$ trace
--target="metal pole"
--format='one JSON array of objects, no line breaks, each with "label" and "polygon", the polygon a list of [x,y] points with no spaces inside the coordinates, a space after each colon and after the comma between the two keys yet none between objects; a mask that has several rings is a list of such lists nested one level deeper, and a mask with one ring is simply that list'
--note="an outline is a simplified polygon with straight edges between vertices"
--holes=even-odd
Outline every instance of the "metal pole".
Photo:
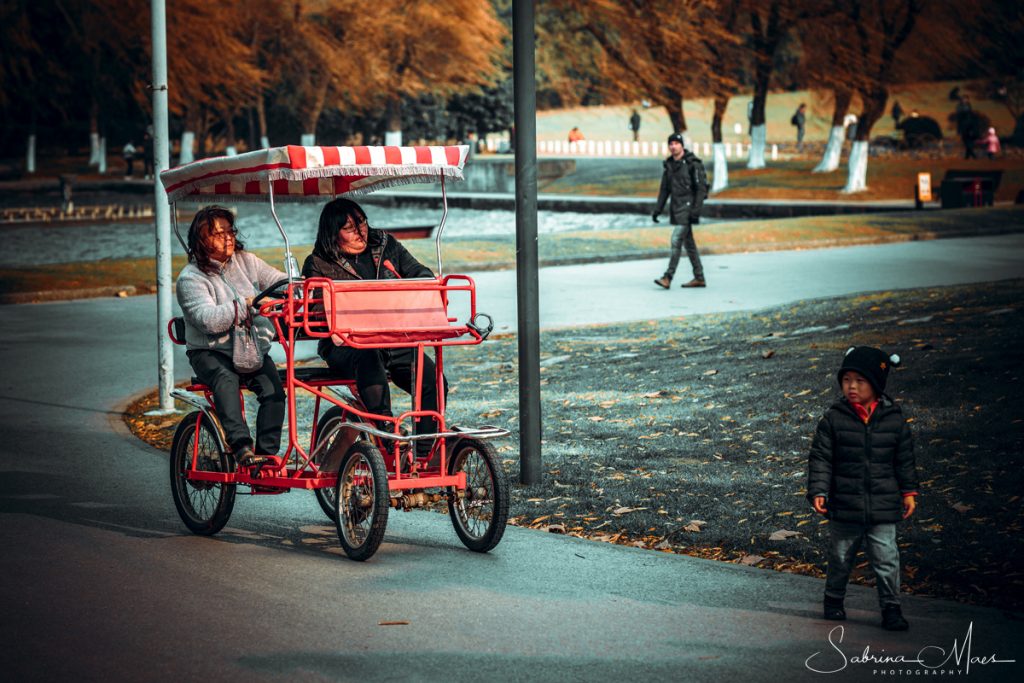
[{"label": "metal pole", "polygon": [[175,406],[169,391],[173,388],[174,372],[173,346],[167,334],[167,326],[172,314],[172,305],[170,213],[166,192],[159,178],[161,172],[169,167],[168,95],[167,76],[165,0],[151,0],[152,54],[153,76],[153,114],[154,132],[152,138],[154,149],[154,209],[156,240],[156,256],[158,363],[160,407],[161,412],[172,412]]},{"label": "metal pole", "polygon": [[535,54],[535,0],[513,0],[513,49],[516,198],[516,222],[518,310],[519,390],[520,430],[520,483],[538,485],[541,481],[541,421],[539,343],[539,302],[537,224],[536,141]]}]

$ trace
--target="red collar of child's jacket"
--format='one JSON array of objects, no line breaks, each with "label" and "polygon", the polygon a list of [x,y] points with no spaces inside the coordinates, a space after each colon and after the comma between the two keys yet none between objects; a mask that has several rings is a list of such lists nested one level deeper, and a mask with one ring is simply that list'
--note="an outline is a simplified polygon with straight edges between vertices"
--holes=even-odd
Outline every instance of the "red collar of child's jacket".
[{"label": "red collar of child's jacket", "polygon": [[850,403],[853,409],[865,424],[869,421],[870,417],[873,413],[878,404],[878,400],[871,402],[866,408],[863,404],[857,403]]}]

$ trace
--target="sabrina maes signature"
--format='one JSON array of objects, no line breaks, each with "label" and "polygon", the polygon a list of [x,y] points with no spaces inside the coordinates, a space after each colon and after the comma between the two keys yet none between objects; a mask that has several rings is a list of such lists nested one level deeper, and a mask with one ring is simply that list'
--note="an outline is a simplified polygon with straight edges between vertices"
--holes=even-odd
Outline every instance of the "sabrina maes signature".
[{"label": "sabrina maes signature", "polygon": [[981,656],[972,654],[972,640],[973,622],[970,622],[962,641],[955,638],[949,650],[936,645],[928,645],[921,648],[915,655],[887,654],[882,650],[880,654],[872,653],[869,644],[859,653],[849,656],[840,648],[845,632],[843,626],[836,626],[828,633],[828,643],[831,647],[831,651],[825,652],[820,651],[813,654],[805,660],[805,666],[813,672],[825,674],[836,673],[845,669],[850,665],[866,665],[881,666],[888,670],[898,667],[902,669],[911,667],[946,672],[969,673],[971,665],[980,666],[1015,663],[1015,659],[999,659],[996,654]]}]

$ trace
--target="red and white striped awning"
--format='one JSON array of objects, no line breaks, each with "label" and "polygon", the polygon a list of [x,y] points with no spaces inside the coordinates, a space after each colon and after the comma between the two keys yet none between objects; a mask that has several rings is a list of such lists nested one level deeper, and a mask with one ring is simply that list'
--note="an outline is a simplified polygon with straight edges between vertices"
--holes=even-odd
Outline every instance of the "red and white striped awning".
[{"label": "red and white striped awning", "polygon": [[265,201],[268,197],[272,182],[274,201],[320,201],[343,195],[365,194],[381,188],[404,184],[438,181],[442,177],[463,180],[462,169],[468,155],[469,146],[433,146],[411,147],[387,146],[327,147],[285,146],[258,150],[238,155],[205,159],[164,171],[160,175],[170,202]]}]

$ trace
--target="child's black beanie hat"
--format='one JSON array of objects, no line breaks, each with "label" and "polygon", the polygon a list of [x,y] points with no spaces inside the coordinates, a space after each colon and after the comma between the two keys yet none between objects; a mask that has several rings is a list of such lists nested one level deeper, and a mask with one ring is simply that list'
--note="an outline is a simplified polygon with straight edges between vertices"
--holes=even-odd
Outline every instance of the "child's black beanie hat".
[{"label": "child's black beanie hat", "polygon": [[877,348],[865,346],[849,348],[844,357],[843,362],[837,374],[837,378],[841,385],[843,374],[848,371],[854,371],[865,377],[873,387],[877,396],[881,396],[884,392],[890,367],[899,365],[901,359],[895,354],[889,355]]}]

